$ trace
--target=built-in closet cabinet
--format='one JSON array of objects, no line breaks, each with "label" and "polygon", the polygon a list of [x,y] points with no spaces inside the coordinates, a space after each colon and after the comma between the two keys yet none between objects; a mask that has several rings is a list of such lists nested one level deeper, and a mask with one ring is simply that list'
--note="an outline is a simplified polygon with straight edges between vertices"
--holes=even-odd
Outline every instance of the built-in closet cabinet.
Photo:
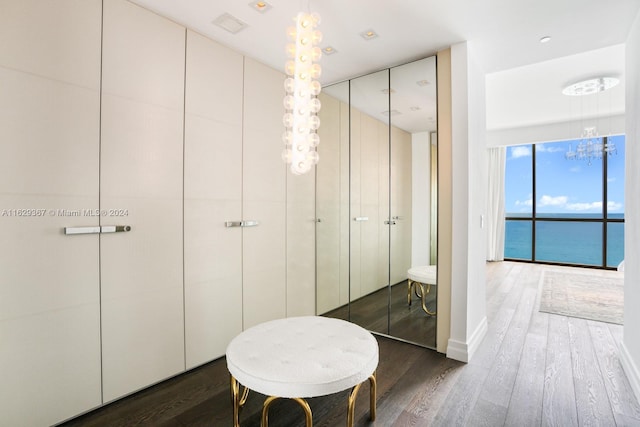
[{"label": "built-in closet cabinet", "polygon": [[[266,320],[297,315],[312,315],[315,310],[315,174],[293,177],[282,160],[283,74],[125,0],[2,1],[0,28],[0,104],[0,265],[0,426],[50,425],[60,422],[224,355],[228,342],[242,330]],[[129,226],[131,231],[107,232],[99,226]],[[82,234],[65,234],[65,227],[81,228]],[[226,223],[244,221],[244,227],[226,227]]]},{"label": "built-in closet cabinet", "polygon": [[79,215],[72,217],[75,213],[99,208],[99,152],[101,0],[60,0],[54,1],[21,0],[0,2],[0,234],[2,241],[0,248],[0,426],[46,426],[101,404],[99,241],[97,235],[66,236],[61,232],[64,226],[98,226],[99,217]]},{"label": "built-in closet cabinet", "polygon": [[226,221],[242,221],[242,188],[243,180],[242,151],[243,56],[195,32],[187,31],[185,118],[184,201],[185,335],[187,368],[197,366],[223,354],[229,341],[242,330],[242,293],[243,277],[242,249],[243,227],[225,227]]}]

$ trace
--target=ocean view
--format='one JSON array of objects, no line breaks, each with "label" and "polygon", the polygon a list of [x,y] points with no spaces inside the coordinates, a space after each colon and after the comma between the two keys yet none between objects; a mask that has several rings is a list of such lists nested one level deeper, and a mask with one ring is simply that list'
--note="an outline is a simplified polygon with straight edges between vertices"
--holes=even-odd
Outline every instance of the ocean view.
[{"label": "ocean view", "polygon": [[[602,265],[603,247],[603,223],[599,222],[567,221],[544,221],[545,218],[590,219],[603,218],[598,214],[548,214],[538,214],[536,221],[536,249],[535,260],[588,265]],[[505,232],[505,258],[532,260],[532,221],[522,220],[507,220]],[[624,258],[624,223],[607,223],[607,267],[616,267]],[[608,214],[608,219],[624,219],[624,214],[620,213]],[[530,215],[508,213],[506,217],[519,218],[530,218]]]}]

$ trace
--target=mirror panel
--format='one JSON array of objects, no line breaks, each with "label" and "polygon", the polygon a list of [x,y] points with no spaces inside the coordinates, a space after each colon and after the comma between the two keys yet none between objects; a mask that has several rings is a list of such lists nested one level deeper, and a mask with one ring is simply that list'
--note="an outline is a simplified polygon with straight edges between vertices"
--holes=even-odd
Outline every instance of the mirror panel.
[{"label": "mirror panel", "polygon": [[388,334],[388,226],[384,225],[388,215],[388,200],[389,100],[388,96],[389,74],[388,69],[351,80],[350,93],[351,108],[350,113],[351,215],[350,251],[351,257],[350,289],[351,295],[350,320],[371,331]]},{"label": "mirror panel", "polygon": [[[431,242],[436,240],[431,231],[436,222],[432,208],[435,197],[432,180],[437,175],[435,157],[433,157],[432,144],[436,134],[436,80],[435,57],[431,57],[390,69],[391,93],[391,110],[396,112],[391,119],[391,160],[390,164],[391,190],[390,264],[391,268],[390,317],[389,335],[430,347],[436,346],[436,316],[429,313],[436,313],[435,261],[435,248]],[[409,286],[409,268],[418,268],[424,280]],[[425,309],[422,305],[422,293],[425,293]]]},{"label": "mirror panel", "polygon": [[436,316],[423,311],[421,294],[424,288],[426,311],[436,312],[436,293],[435,278],[429,283],[409,289],[408,272],[410,268],[431,266],[434,277],[437,258],[437,141],[436,58],[432,57],[325,87],[320,97],[322,103],[319,153],[321,159],[317,167],[317,314],[349,320],[370,330],[428,347],[436,347]]},{"label": "mirror panel", "polygon": [[319,113],[321,124],[319,129],[320,143],[317,149],[321,160],[318,164],[316,170],[316,314],[349,320],[349,312],[349,163],[349,82],[343,82],[323,89],[319,97],[322,107]]}]

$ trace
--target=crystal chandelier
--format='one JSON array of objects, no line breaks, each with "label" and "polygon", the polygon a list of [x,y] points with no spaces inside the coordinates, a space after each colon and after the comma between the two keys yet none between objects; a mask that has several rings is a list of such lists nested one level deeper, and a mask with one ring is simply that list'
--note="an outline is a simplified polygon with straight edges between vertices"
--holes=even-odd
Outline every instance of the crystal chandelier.
[{"label": "crystal chandelier", "polygon": [[319,157],[316,148],[319,142],[317,131],[320,125],[320,120],[317,114],[321,107],[320,101],[317,97],[321,90],[321,85],[318,79],[321,73],[321,68],[317,61],[321,59],[322,51],[317,45],[321,42],[322,36],[321,32],[315,29],[321,20],[317,14],[311,14],[300,12],[295,19],[297,27],[286,30],[292,43],[288,44],[286,49],[290,59],[284,67],[288,77],[285,81],[285,89],[284,106],[286,110],[283,120],[285,131],[283,137],[285,148],[282,154],[283,159],[290,167],[293,174],[300,175],[309,171],[313,165],[317,164]]},{"label": "crystal chandelier", "polygon": [[[602,156],[608,154],[617,154],[615,143],[607,138],[600,138],[597,130],[595,126],[584,127],[577,146],[574,152],[571,144],[569,144],[569,149],[565,154],[566,160],[586,160],[590,166],[593,160],[602,159]],[[600,77],[575,83],[564,88],[562,93],[571,96],[582,96],[594,94],[607,90],[615,86],[619,83],[619,79],[611,77]]]},{"label": "crystal chandelier", "polygon": [[565,154],[565,158],[568,160],[587,160],[589,167],[592,163],[592,160],[600,160],[604,154],[617,154],[617,149],[614,142],[605,138],[605,144],[601,138],[599,138],[595,127],[586,127],[583,132],[582,137],[574,152],[572,148],[572,144],[569,144],[569,149]]}]

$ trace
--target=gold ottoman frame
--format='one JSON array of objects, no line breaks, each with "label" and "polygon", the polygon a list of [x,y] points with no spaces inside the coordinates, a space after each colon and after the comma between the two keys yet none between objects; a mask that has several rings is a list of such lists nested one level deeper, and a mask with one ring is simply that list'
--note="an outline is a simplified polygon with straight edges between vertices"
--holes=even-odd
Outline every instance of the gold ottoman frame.
[{"label": "gold ottoman frame", "polygon": [[[249,388],[242,386],[242,393],[240,390],[241,384],[230,374],[230,381],[231,395],[233,410],[233,427],[240,427],[239,415],[248,398]],[[354,416],[356,399],[360,388],[364,382],[353,387],[349,395],[348,402],[347,427],[353,427],[354,423]],[[376,415],[376,392],[377,388],[376,373],[375,371],[368,379],[370,386],[370,417],[371,421],[375,421]],[[269,409],[274,401],[281,398],[277,396],[268,396],[264,403],[262,412],[261,423],[261,427],[268,427],[268,415]],[[289,398],[299,404],[305,412],[306,427],[312,427],[313,423],[311,409],[307,402],[302,398]]]}]

